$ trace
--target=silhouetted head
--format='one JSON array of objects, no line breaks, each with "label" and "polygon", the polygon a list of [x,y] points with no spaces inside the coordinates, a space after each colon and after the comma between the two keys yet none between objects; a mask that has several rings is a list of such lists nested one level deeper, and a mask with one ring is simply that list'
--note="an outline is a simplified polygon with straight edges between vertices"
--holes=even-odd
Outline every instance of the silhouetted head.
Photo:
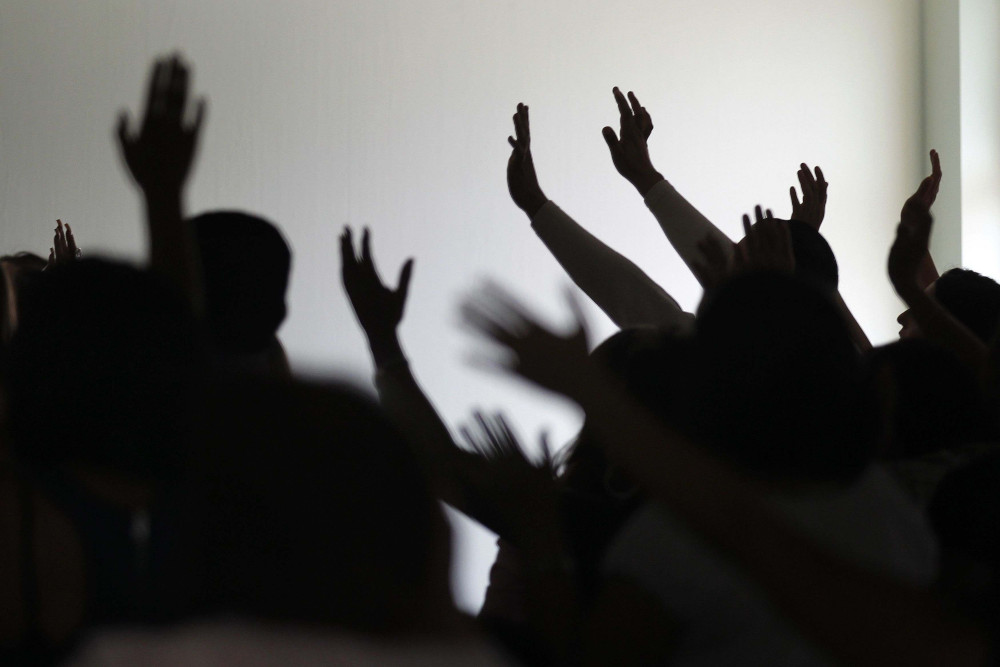
[{"label": "silhouetted head", "polygon": [[874,349],[866,358],[866,382],[880,409],[882,436],[881,456],[891,459],[909,458],[966,444],[988,442],[995,438],[995,428],[975,375],[949,351],[931,342],[918,339],[908,339]]},{"label": "silhouetted head", "polygon": [[995,334],[1000,317],[1000,285],[992,279],[967,269],[957,268],[946,272],[938,278],[934,285],[934,296],[951,314],[985,342],[989,342]]},{"label": "silhouetted head", "polygon": [[790,234],[795,262],[795,275],[805,281],[827,290],[837,291],[839,283],[839,270],[836,258],[828,242],[816,229],[804,222],[790,219],[787,223]]},{"label": "silhouetted head", "polygon": [[849,480],[867,464],[873,454],[869,415],[860,387],[860,363],[844,320],[825,292],[792,277],[759,272],[735,278],[703,301],[699,309],[696,331],[696,371],[690,374],[690,390],[683,392],[685,429],[695,440],[723,454],[738,465],[759,475],[817,480]]},{"label": "silhouetted head", "polygon": [[184,438],[191,389],[197,384],[205,359],[192,315],[183,299],[154,275],[122,264],[91,259],[58,266],[35,276],[22,292],[19,326],[9,348],[7,377],[14,448],[23,461],[46,464],[81,464],[157,479],[175,472]]},{"label": "silhouetted head", "polygon": [[395,633],[418,625],[431,597],[448,598],[448,528],[409,447],[372,402],[343,387],[245,379],[213,391],[191,478],[185,486],[179,524],[188,554],[188,572],[197,597],[195,607],[202,613],[233,613],[265,620],[342,626],[354,630]]},{"label": "silhouetted head", "polygon": [[289,279],[291,252],[280,231],[271,223],[254,215],[235,211],[214,211],[190,219],[198,246],[203,269],[208,324],[213,343],[224,354],[245,355],[263,352],[274,343],[276,333],[287,313],[285,297]]},{"label": "silhouetted head", "polygon": [[[955,268],[944,273],[924,291],[936,299],[948,312],[977,336],[980,340],[989,343],[995,335],[1000,318],[1000,285],[994,280],[969,269]],[[898,316],[897,321],[902,327],[899,333],[900,338],[915,338],[924,336],[908,309]]]},{"label": "silhouetted head", "polygon": [[[625,390],[640,404],[655,415],[665,420],[671,418],[675,392],[683,380],[683,361],[689,346],[686,341],[673,334],[652,328],[634,328],[619,331],[604,341],[592,351],[591,356],[622,384]],[[622,471],[608,462],[603,444],[592,436],[586,421],[577,439],[565,455],[564,483],[575,490],[596,495],[627,496],[635,492],[633,484]]]}]

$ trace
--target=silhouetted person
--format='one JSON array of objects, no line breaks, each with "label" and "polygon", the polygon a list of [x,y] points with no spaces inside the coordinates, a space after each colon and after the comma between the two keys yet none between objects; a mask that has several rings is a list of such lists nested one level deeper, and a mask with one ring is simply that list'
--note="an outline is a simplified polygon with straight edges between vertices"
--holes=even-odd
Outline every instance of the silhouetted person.
[{"label": "silhouetted person", "polygon": [[[157,276],[120,264],[91,259],[59,266],[36,275],[21,293],[19,327],[10,345],[5,383],[8,400],[10,445],[19,469],[20,552],[12,559],[20,579],[21,597],[3,596],[15,604],[8,617],[21,618],[23,638],[9,645],[11,651],[26,650],[37,655],[60,648],[83,628],[114,622],[134,622],[157,614],[150,597],[161,546],[156,504],[161,492],[177,479],[187,455],[191,408],[207,359],[188,304]],[[56,558],[39,547],[54,536],[66,543]],[[51,580],[64,583],[53,591]]]},{"label": "silhouetted person", "polygon": [[207,323],[213,347],[223,364],[234,368],[283,375],[289,374],[287,358],[276,334],[287,313],[286,297],[291,263],[291,252],[280,231],[271,223],[257,216],[237,211],[215,211],[198,215],[190,220],[201,260]]}]

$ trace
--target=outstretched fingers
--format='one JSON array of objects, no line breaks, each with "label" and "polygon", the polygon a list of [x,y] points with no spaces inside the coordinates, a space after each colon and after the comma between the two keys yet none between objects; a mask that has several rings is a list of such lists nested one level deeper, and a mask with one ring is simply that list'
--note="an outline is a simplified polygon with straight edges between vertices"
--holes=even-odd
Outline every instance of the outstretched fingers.
[{"label": "outstretched fingers", "polygon": [[406,260],[401,269],[396,288],[395,293],[401,301],[405,301],[407,297],[414,263],[413,257]]}]

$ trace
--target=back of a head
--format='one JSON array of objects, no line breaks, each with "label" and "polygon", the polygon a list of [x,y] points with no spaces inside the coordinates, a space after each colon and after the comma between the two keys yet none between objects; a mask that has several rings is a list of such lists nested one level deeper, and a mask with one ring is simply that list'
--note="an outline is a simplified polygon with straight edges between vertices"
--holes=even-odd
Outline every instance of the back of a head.
[{"label": "back of a head", "polygon": [[840,313],[820,289],[792,277],[764,272],[737,277],[705,299],[699,309],[696,336],[696,372],[690,373],[691,390],[679,395],[684,401],[682,430],[743,468],[760,475],[817,480],[850,480],[867,464],[873,454],[869,412],[861,393],[859,358]]},{"label": "back of a head", "polygon": [[40,273],[24,286],[18,329],[9,347],[7,379],[11,414],[10,420],[15,450],[23,461],[47,464],[71,463],[98,466],[157,479],[177,469],[191,394],[206,360],[194,320],[183,298],[156,276],[122,264],[92,259],[68,264]]},{"label": "back of a head", "polygon": [[253,354],[265,350],[272,342],[287,312],[285,299],[291,263],[291,252],[279,230],[271,223],[257,216],[237,211],[213,211],[190,219],[198,246],[203,269],[207,315],[210,333],[216,347],[224,353],[235,355]]},{"label": "back of a head", "polygon": [[[440,511],[406,443],[371,402],[342,387],[243,379],[213,391],[193,473],[186,487],[179,521],[199,599],[194,604],[202,613],[233,613],[266,620],[334,625],[358,631],[394,632],[410,626],[433,586],[437,567],[447,558],[447,529]],[[447,591],[447,572],[440,574],[441,586]]]},{"label": "back of a head", "polygon": [[937,450],[948,449],[967,444],[990,442],[995,436],[996,430],[985,399],[974,374],[949,351],[929,341],[913,337],[874,349],[865,359],[865,375],[869,393],[877,399],[882,414],[884,450],[880,456],[891,459],[917,457]]},{"label": "back of a head", "polygon": [[[652,328],[634,328],[619,331],[604,341],[592,351],[591,357],[622,383],[623,387],[634,400],[661,419],[669,420],[673,409],[675,392],[682,383],[683,372],[682,368],[689,345],[687,341],[679,338],[675,334]],[[577,440],[565,455],[564,481],[572,489],[590,493],[603,494],[617,481],[624,482],[623,489],[631,484],[609,476],[609,465],[602,444],[591,437],[589,426],[585,423]]]},{"label": "back of a head", "polygon": [[796,220],[787,220],[795,261],[795,276],[824,290],[837,291],[839,283],[839,267],[835,256],[828,242],[816,229],[804,222]]},{"label": "back of a head", "polygon": [[983,341],[989,343],[996,333],[1000,317],[1000,285],[994,280],[969,269],[955,268],[943,273],[934,284],[934,296],[943,307]]}]

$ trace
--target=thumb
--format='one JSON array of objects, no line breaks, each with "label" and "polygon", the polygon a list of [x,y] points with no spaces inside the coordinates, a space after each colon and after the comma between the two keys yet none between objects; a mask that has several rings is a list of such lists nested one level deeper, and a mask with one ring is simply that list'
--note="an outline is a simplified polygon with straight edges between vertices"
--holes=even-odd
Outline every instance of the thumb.
[{"label": "thumb", "polygon": [[611,153],[613,161],[617,162],[620,154],[620,142],[614,130],[611,127],[607,126],[602,129],[602,134]]}]

